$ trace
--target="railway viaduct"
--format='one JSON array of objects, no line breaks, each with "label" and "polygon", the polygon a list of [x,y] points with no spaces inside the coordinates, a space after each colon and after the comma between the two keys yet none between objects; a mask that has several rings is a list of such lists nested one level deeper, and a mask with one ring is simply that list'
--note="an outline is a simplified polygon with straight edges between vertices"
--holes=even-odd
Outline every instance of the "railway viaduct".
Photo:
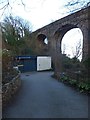
[{"label": "railway viaduct", "polygon": [[[52,23],[41,28],[32,33],[31,34],[30,41],[31,39],[34,43],[34,48],[38,56],[39,55],[48,55],[52,56],[52,59],[55,66],[55,74],[58,75],[60,74],[61,68],[61,63],[62,59],[60,58],[62,58],[61,51],[61,45],[62,39],[65,34],[65,33],[74,28],[80,28],[83,34],[83,60],[84,60],[90,56],[90,6],[81,10],[71,14]],[[45,40],[46,37],[48,40],[48,44],[45,44],[44,40]],[[69,39],[68,42],[70,42]]]}]

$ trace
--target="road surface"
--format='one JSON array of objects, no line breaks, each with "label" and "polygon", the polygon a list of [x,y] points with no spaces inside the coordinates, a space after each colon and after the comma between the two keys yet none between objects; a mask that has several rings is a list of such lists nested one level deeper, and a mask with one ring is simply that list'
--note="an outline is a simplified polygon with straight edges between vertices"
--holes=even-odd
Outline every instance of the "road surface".
[{"label": "road surface", "polygon": [[50,76],[54,73],[50,72],[36,72],[34,73],[27,73],[21,74],[22,84],[22,85],[19,92],[18,93],[13,99],[11,103],[9,105],[3,112],[3,118],[87,118],[88,116],[88,97],[78,92],[64,84],[59,82]]}]

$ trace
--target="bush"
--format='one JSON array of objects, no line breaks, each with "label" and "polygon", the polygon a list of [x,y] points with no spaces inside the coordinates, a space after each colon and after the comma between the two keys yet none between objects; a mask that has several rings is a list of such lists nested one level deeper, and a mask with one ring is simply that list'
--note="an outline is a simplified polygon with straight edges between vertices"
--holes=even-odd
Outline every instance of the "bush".
[{"label": "bush", "polygon": [[8,82],[14,78],[12,77],[15,77],[16,76],[18,72],[17,71],[13,69],[13,61],[12,63],[13,58],[11,52],[9,50],[5,49],[3,49],[2,52],[2,83],[4,84]]},{"label": "bush", "polygon": [[73,79],[69,80],[69,83],[72,85],[76,85],[77,83],[77,81]]},{"label": "bush", "polygon": [[81,92],[86,91],[88,91],[89,93],[90,89],[90,83],[88,83],[80,82],[78,85],[79,88]]},{"label": "bush", "polygon": [[12,57],[10,51],[7,50],[7,49],[3,49],[5,50],[2,50],[2,70],[3,72],[8,71],[12,68]]},{"label": "bush", "polygon": [[[90,82],[88,81],[81,81],[81,82],[75,79],[72,79],[68,77],[68,76],[64,74],[65,75],[61,74],[63,75],[59,78],[58,79],[58,80],[71,86],[72,86],[77,89],[81,92],[86,92],[84,93],[90,94]],[[57,79],[57,78],[54,74],[53,77]]]}]

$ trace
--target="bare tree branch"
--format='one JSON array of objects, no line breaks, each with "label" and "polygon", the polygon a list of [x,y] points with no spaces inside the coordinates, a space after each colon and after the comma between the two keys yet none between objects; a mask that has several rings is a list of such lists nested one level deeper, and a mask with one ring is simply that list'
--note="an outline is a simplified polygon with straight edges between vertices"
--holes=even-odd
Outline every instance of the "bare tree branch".
[{"label": "bare tree branch", "polygon": [[7,7],[4,7],[4,9],[1,15],[1,17],[2,17]]},{"label": "bare tree branch", "polygon": [[6,1],[2,1],[1,3],[0,1],[0,4],[6,3],[4,2]]},{"label": "bare tree branch", "polygon": [[90,1],[88,0],[70,0],[65,6],[68,10],[69,8],[69,12],[67,13],[72,13],[76,11],[84,8],[90,6]]},{"label": "bare tree branch", "polygon": [[22,5],[25,7],[25,5],[23,1],[24,0],[21,0]]},{"label": "bare tree branch", "polygon": [[82,54],[82,48],[81,39],[77,44],[75,49],[75,51],[73,47],[72,49],[73,57],[76,57],[78,59]]},{"label": "bare tree branch", "polygon": [[[10,0],[8,0],[0,2],[0,8],[1,6],[0,10],[3,10],[2,15],[1,15],[2,17],[6,9],[10,9],[10,14],[12,10],[12,6],[16,3],[14,2],[18,2],[19,1],[18,0],[12,0],[12,5]],[[22,1],[24,0],[19,0],[20,3],[22,3],[20,5],[24,6],[24,10],[26,7],[26,6],[24,2]]]},{"label": "bare tree branch", "polygon": [[8,3],[1,8],[0,9],[1,10],[9,6],[9,3]]},{"label": "bare tree branch", "polygon": [[65,54],[66,46],[64,43],[63,46],[62,54]]}]

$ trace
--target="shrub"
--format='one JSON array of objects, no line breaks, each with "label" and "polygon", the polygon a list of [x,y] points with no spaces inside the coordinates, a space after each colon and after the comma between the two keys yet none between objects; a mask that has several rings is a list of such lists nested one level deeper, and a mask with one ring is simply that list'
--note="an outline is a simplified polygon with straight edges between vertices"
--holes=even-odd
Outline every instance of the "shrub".
[{"label": "shrub", "polygon": [[2,50],[2,70],[3,72],[8,71],[12,68],[12,57],[10,51],[7,50],[7,49],[3,49],[5,50]]},{"label": "shrub", "polygon": [[70,82],[69,83],[72,85],[76,85],[77,83],[77,81],[72,79],[68,81]]},{"label": "shrub", "polygon": [[2,83],[4,84],[10,81],[10,79],[11,81],[13,77],[17,75],[17,71],[13,69],[13,61],[12,63],[13,58],[11,53],[12,52],[6,49],[3,49],[2,52]]}]

